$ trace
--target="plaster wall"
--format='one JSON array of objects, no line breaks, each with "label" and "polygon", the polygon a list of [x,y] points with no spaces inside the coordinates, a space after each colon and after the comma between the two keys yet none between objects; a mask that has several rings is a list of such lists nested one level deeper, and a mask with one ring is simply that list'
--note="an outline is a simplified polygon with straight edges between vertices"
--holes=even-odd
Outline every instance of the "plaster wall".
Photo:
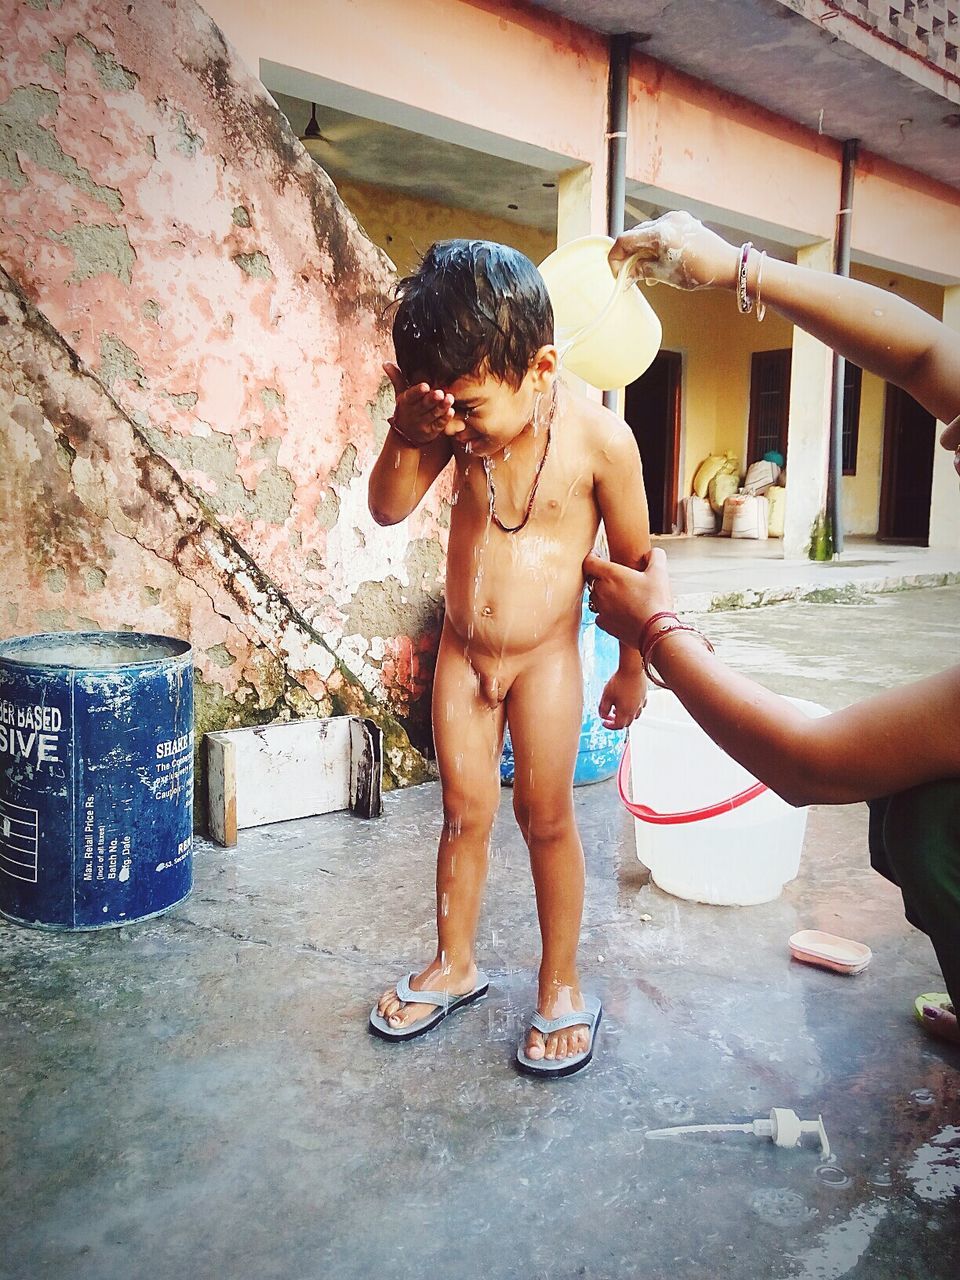
[{"label": "plaster wall", "polygon": [[[88,626],[153,629],[190,636],[211,713],[202,729],[353,705],[382,719],[391,742],[387,771],[409,779],[419,767],[395,716],[425,732],[426,701],[439,615],[446,504],[443,485],[415,518],[393,531],[378,531],[366,511],[364,474],[385,431],[381,362],[389,350],[382,314],[394,280],[391,263],[365,236],[327,178],[309,159],[264,90],[193,0],[157,0],[133,7],[115,0],[77,0],[67,6],[0,0],[1,29],[17,32],[0,65],[0,254],[7,273],[9,335],[29,329],[58,370],[49,395],[38,365],[9,357],[3,382],[3,527],[21,531],[2,548],[3,627],[7,634]],[[105,443],[119,421],[134,443],[117,452]]]},{"label": "plaster wall", "polygon": [[869,153],[864,153],[858,158],[853,203],[852,247],[855,254],[868,255],[905,273],[916,276],[924,276],[940,284],[960,284],[960,192],[937,183],[914,172],[900,168]]},{"label": "plaster wall", "polygon": [[802,233],[813,241],[831,236],[839,184],[837,144],[737,97],[730,95],[645,57],[634,54],[631,68],[627,177],[683,199],[694,200],[752,220]]},{"label": "plaster wall", "polygon": [[[721,211],[727,224],[739,217],[745,226],[765,225],[789,233],[791,243],[802,244],[832,239],[839,198],[843,146],[835,141],[638,54],[632,59],[627,177],[651,187],[662,205],[672,196]],[[960,193],[864,151],[858,159],[851,249],[944,281],[960,282]]]},{"label": "plaster wall", "polygon": [[861,383],[861,396],[856,473],[842,478],[842,506],[845,531],[854,534],[872,535],[877,533],[879,522],[879,506],[883,442],[883,427],[886,383],[875,375],[863,372]]},{"label": "plaster wall", "polygon": [[[604,38],[548,12],[508,0],[497,4],[484,0],[351,0],[350,4],[304,6],[292,0],[209,0],[208,8],[255,71],[264,63],[307,72],[325,84],[338,105],[428,133],[485,147],[495,154],[532,158],[535,152],[593,167],[591,228],[601,226],[604,195],[607,50]],[[831,239],[839,196],[841,144],[635,52],[631,64],[627,178],[662,194],[659,202],[696,202],[790,232],[797,244]],[[960,194],[867,153],[861,155],[852,248],[960,281]]]},{"label": "plaster wall", "polygon": [[605,164],[607,58],[605,38],[547,12],[507,0],[464,3],[447,0],[353,0],[349,3],[303,5],[293,0],[208,0],[207,8],[255,72],[266,62],[326,80],[342,107],[373,116],[381,103],[393,123],[476,145],[483,134],[494,152],[519,158],[525,148],[569,158],[571,164]]},{"label": "plaster wall", "polygon": [[341,181],[336,184],[339,194],[371,240],[391,258],[399,275],[403,276],[415,270],[423,253],[435,240],[461,237],[491,240],[511,245],[539,264],[556,246],[555,235],[507,220],[411,197],[399,192],[363,183]]},{"label": "plaster wall", "polygon": [[[810,552],[818,533],[826,496],[832,354],[827,347],[799,328],[793,330],[787,459],[787,497],[784,528],[784,557],[789,558],[806,557]],[[827,240],[798,252],[797,263],[812,270],[831,271],[833,262],[833,244]]]}]

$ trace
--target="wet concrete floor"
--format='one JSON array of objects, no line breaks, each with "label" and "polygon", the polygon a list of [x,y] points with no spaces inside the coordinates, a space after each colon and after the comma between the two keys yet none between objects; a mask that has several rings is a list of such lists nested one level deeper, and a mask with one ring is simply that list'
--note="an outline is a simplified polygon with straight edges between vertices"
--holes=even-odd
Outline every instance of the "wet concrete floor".
[{"label": "wet concrete floor", "polygon": [[[343,814],[245,832],[232,852],[200,842],[194,896],[159,920],[94,934],[52,935],[0,922],[0,1275],[21,1280],[163,1280],[167,1277],[309,1280],[426,1277],[688,1280],[939,1280],[957,1276],[960,1256],[960,1053],[927,1038],[910,1019],[915,994],[943,988],[930,943],[904,922],[898,893],[867,867],[865,807],[812,810],[800,875],[774,903],[746,908],[700,906],[657,890],[636,859],[631,825],[610,782],[578,789],[575,802],[589,868],[581,964],[585,987],[603,998],[605,1015],[595,1062],[577,1078],[546,1083],[517,1076],[511,1064],[533,994],[538,935],[526,856],[504,792],[478,952],[493,981],[488,999],[411,1045],[386,1045],[366,1033],[367,1010],[385,984],[425,959],[433,937],[432,878],[440,808],[436,783],[387,796],[384,819],[370,823]],[[704,618],[722,656],[783,692],[837,707],[884,686],[946,666],[960,654],[960,587],[878,596],[858,605],[790,604]],[[647,1131],[680,1123],[750,1121],[778,1105],[824,1121],[836,1156],[826,1163],[810,1139],[797,1151],[741,1134],[652,1140]],[[800,927],[821,928],[869,943],[874,961],[862,975],[847,978],[791,962],[785,941]]]}]

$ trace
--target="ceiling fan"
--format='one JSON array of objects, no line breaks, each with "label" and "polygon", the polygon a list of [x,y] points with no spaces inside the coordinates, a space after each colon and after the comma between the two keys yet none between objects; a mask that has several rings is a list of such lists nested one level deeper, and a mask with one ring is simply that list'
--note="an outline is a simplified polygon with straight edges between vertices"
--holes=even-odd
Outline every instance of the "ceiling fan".
[{"label": "ceiling fan", "polygon": [[301,142],[313,158],[323,164],[347,164],[351,158],[348,151],[342,149],[341,145],[369,134],[377,128],[376,122],[360,118],[346,118],[326,123],[322,131],[317,118],[317,103],[311,103],[311,116],[300,137]]}]

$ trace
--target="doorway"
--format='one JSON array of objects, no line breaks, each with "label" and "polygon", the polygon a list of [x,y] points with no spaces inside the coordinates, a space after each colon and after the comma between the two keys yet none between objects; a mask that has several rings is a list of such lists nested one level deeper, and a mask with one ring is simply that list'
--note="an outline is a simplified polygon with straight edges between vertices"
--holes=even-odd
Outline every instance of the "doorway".
[{"label": "doorway", "polygon": [[878,536],[880,540],[926,546],[928,542],[936,427],[935,417],[901,388],[886,384],[883,450]]},{"label": "doorway", "polygon": [[647,371],[625,389],[625,418],[636,439],[642,461],[651,532],[655,534],[674,533],[677,523],[682,357],[680,352],[660,351]]}]

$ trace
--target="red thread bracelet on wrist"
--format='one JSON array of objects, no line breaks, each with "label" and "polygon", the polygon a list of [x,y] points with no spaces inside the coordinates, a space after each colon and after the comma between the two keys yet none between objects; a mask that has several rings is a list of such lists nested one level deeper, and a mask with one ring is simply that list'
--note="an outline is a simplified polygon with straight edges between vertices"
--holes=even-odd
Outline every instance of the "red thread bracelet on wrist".
[{"label": "red thread bracelet on wrist", "polygon": [[673,619],[676,623],[680,621],[677,614],[671,611],[661,611],[652,615],[645,623],[641,629],[637,646],[642,655],[650,629],[654,624],[662,619],[667,618]]},{"label": "red thread bracelet on wrist", "polygon": [[393,432],[410,447],[420,449],[420,445],[416,443],[403,433],[397,426],[393,415],[387,418],[388,425]]},{"label": "red thread bracelet on wrist", "polygon": [[664,627],[648,639],[642,654],[644,672],[651,682],[661,688],[667,688],[666,684],[652,666],[651,659],[653,649],[662,639],[671,634],[683,632],[689,632],[704,644],[710,653],[715,653],[714,648],[710,640],[695,626],[685,623],[678,623],[678,625]]}]

